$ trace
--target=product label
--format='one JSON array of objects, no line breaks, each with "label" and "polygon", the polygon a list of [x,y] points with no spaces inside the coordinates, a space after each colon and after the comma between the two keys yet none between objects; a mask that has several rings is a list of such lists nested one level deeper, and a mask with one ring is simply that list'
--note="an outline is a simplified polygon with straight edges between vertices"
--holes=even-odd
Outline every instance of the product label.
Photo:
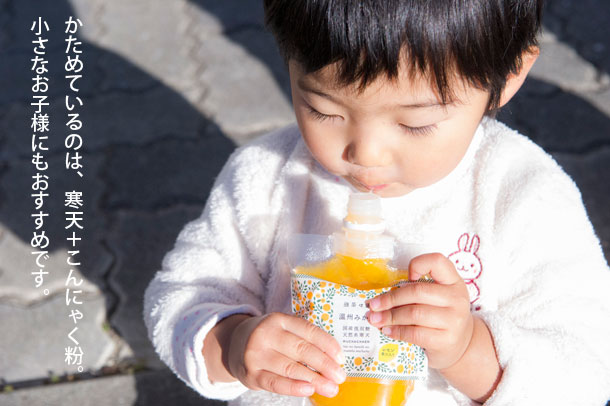
[{"label": "product label", "polygon": [[309,321],[334,336],[342,347],[346,360],[343,367],[348,376],[400,380],[426,379],[427,370],[427,357],[421,347],[405,342],[389,338],[369,323],[365,316],[368,310],[364,301],[396,287],[379,289],[361,290],[302,274],[292,274],[292,310],[294,314]]}]

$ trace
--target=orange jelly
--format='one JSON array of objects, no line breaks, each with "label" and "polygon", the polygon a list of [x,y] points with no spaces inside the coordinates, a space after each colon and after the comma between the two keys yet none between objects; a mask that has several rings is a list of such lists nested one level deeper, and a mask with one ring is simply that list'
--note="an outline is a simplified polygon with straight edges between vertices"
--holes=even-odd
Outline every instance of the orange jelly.
[{"label": "orange jelly", "polygon": [[[407,279],[407,272],[397,270],[389,266],[387,259],[359,259],[338,254],[327,261],[316,265],[296,268],[296,272],[363,290],[376,289],[391,286],[400,280]],[[333,398],[329,398],[316,394],[310,397],[311,402],[316,406],[398,406],[405,405],[407,400],[414,388],[414,380],[397,380],[355,377],[347,377],[346,381],[340,385],[338,394]]]}]

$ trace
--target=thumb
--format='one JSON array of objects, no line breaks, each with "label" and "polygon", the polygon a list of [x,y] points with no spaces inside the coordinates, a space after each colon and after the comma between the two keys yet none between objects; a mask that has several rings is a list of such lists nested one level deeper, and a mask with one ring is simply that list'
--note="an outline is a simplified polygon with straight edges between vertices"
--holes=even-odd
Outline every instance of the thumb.
[{"label": "thumb", "polygon": [[462,280],[452,262],[442,254],[438,253],[428,253],[416,257],[412,259],[409,265],[409,280],[431,279],[440,284],[446,284],[450,285]]}]

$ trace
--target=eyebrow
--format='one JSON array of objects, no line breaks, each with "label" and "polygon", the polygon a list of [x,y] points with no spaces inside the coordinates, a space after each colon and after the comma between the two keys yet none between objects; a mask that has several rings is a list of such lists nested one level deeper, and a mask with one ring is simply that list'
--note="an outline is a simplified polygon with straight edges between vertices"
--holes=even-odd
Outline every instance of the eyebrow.
[{"label": "eyebrow", "polygon": [[[399,108],[414,109],[421,108],[438,107],[446,107],[455,103],[451,102],[443,103],[436,100],[429,100],[421,102],[408,104],[399,104],[394,106]],[[334,103],[341,104],[340,101],[336,100],[333,96],[311,87],[301,78],[297,79],[297,84],[303,91],[315,94],[321,97],[325,98],[334,102]]]}]

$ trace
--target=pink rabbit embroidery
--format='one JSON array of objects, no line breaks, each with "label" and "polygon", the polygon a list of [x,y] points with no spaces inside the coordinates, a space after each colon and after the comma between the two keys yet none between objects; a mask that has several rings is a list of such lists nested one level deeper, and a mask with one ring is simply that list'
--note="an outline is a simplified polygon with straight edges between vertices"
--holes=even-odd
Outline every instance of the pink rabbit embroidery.
[{"label": "pink rabbit embroidery", "polygon": [[460,276],[462,277],[468,289],[471,305],[480,298],[480,289],[475,281],[480,275],[482,271],[482,264],[479,258],[476,254],[479,248],[480,242],[478,235],[474,234],[471,241],[469,233],[463,233],[458,240],[458,251],[451,254],[448,257],[453,263]]}]

